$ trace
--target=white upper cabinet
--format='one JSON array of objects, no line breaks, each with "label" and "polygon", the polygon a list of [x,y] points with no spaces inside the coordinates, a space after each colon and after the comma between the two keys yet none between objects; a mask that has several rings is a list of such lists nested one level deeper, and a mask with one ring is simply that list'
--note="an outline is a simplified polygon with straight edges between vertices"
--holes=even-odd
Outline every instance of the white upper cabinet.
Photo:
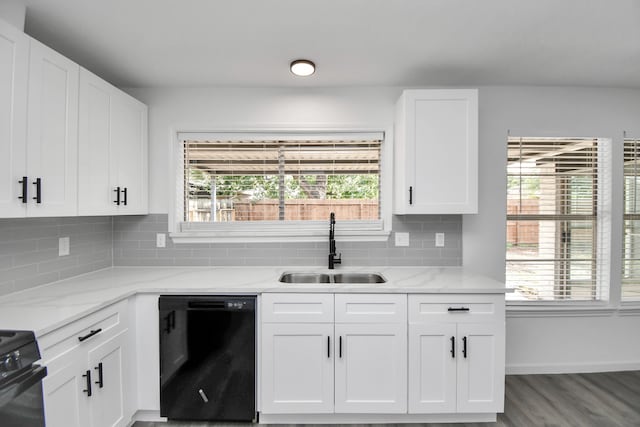
[{"label": "white upper cabinet", "polygon": [[79,65],[25,34],[20,30],[0,20],[0,218],[93,215],[148,214],[147,139],[147,107],[125,93],[85,70],[80,71]]},{"label": "white upper cabinet", "polygon": [[80,71],[79,161],[79,215],[144,214],[148,212],[147,139],[147,106],[141,103],[85,69]]},{"label": "white upper cabinet", "polygon": [[79,65],[31,38],[30,45],[27,134],[27,175],[29,179],[29,192],[31,199],[27,204],[27,215],[40,217],[47,216],[72,216],[77,214],[77,159],[78,93]]},{"label": "white upper cabinet", "polygon": [[405,90],[396,105],[394,173],[394,214],[468,214],[477,213],[478,149],[478,93],[476,89],[445,89],[441,90]]},{"label": "white upper cabinet", "polygon": [[26,173],[26,128],[29,48],[29,38],[21,31],[7,24],[0,20],[0,217],[20,217],[26,215],[26,203],[17,197],[22,197],[22,180]]}]

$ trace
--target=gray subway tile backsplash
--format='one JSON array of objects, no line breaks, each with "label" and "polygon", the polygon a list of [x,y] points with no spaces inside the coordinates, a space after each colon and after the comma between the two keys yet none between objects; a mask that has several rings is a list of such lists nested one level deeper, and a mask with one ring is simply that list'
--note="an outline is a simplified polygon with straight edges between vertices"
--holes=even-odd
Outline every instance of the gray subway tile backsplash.
[{"label": "gray subway tile backsplash", "polygon": [[[113,221],[111,217],[56,217],[54,218],[34,218],[0,219],[0,295],[6,294],[85,273],[113,265]],[[70,237],[70,254],[62,257],[58,256],[59,237]]]},{"label": "gray subway tile backsplash", "polygon": [[[167,248],[156,248],[156,233],[166,233],[168,228],[168,214],[152,214],[144,216],[44,218],[0,219],[0,295],[17,291],[86,273],[111,266],[326,266],[327,260],[327,244],[323,242],[301,243],[231,243],[175,244],[167,237]],[[392,223],[394,232],[410,232],[410,246],[396,248],[393,232],[387,242],[338,242],[338,251],[342,253],[343,266],[456,266],[462,263],[462,217],[458,215],[420,215],[416,216],[395,216]],[[70,237],[70,255],[58,257],[58,239],[66,236]],[[435,232],[446,232],[444,248],[435,248]]]},{"label": "gray subway tile backsplash", "polygon": [[[275,265],[280,266],[326,266],[327,248],[325,243],[243,243],[221,244],[209,243],[176,245],[168,238],[166,248],[156,248],[156,233],[167,233],[167,214],[154,214],[145,216],[114,217],[114,265],[154,265],[253,266]],[[387,265],[406,266],[410,265],[427,266],[449,266],[462,265],[462,217],[458,215],[419,215],[415,216],[396,216],[393,220],[393,231],[410,232],[410,247],[395,247],[393,232],[387,242],[338,242],[338,251],[342,253],[344,266],[370,266]],[[435,232],[446,232],[444,248],[435,248]]]}]

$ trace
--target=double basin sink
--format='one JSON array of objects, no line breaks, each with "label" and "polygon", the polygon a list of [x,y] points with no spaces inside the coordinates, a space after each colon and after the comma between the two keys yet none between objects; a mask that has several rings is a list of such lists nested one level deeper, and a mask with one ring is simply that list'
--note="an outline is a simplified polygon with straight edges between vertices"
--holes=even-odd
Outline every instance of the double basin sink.
[{"label": "double basin sink", "polygon": [[336,273],[296,272],[288,272],[282,274],[279,279],[280,283],[297,284],[324,284],[328,283],[343,284],[366,284],[385,283],[386,279],[381,275],[377,273],[356,272]]}]

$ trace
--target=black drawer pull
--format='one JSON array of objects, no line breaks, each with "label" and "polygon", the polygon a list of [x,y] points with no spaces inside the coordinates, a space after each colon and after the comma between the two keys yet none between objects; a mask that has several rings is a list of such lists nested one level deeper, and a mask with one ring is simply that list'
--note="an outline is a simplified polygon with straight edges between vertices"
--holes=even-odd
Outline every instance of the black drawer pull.
[{"label": "black drawer pull", "polygon": [[126,206],[127,204],[127,189],[125,186],[122,191],[123,195],[123,200],[122,204]]},{"label": "black drawer pull", "polygon": [[95,382],[95,384],[98,384],[100,389],[104,387],[103,378],[103,364],[104,363],[100,362],[97,367],[93,368],[98,371],[98,381]]},{"label": "black drawer pull", "polygon": [[452,358],[455,358],[455,337],[452,336],[450,339],[451,343],[451,350],[450,350]]},{"label": "black drawer pull", "polygon": [[21,199],[23,204],[27,203],[28,183],[28,177],[24,176],[23,175],[22,180],[18,181],[22,186],[21,193],[22,191],[22,195],[17,198]]},{"label": "black drawer pull", "polygon": [[466,307],[449,307],[448,310],[448,312],[469,312],[470,310],[470,308]]},{"label": "black drawer pull", "polygon": [[90,333],[84,336],[78,337],[78,339],[81,343],[82,342],[101,332],[102,330],[100,327],[99,329],[93,330],[90,331]]},{"label": "black drawer pull", "polygon": [[42,190],[42,179],[40,178],[36,178],[36,181],[32,183],[34,184],[32,185],[36,185],[36,197],[31,198],[37,201],[35,202],[39,204],[42,202],[42,198],[41,194]]},{"label": "black drawer pull", "polygon": [[92,395],[91,373],[91,372],[92,371],[88,370],[87,370],[85,374],[82,375],[82,377],[86,378],[86,386],[87,388],[81,391],[87,393],[87,397],[91,397]]},{"label": "black drawer pull", "polygon": [[328,358],[332,357],[330,355],[330,336],[328,336],[327,339],[327,356]]},{"label": "black drawer pull", "polygon": [[340,335],[339,340],[339,357],[342,358],[342,338]]},{"label": "black drawer pull", "polygon": [[409,188],[409,204],[412,205],[413,199],[413,188],[411,185]]},{"label": "black drawer pull", "polygon": [[467,358],[467,336],[463,337],[463,350],[462,350],[464,358]]},{"label": "black drawer pull", "polygon": [[115,188],[117,189],[112,190],[116,193],[116,200],[114,200],[114,202],[118,207],[121,203],[120,195],[121,189],[120,191],[121,186],[120,188],[119,186]]}]

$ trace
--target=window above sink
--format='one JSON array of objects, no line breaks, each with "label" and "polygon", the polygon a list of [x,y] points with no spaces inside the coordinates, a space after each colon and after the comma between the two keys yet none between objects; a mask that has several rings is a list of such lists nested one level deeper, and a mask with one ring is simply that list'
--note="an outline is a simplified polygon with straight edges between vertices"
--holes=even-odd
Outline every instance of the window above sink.
[{"label": "window above sink", "polygon": [[337,131],[287,131],[178,133],[176,183],[175,212],[170,223],[171,238],[177,243],[216,242],[321,242],[327,240],[326,225],[329,212],[336,212],[336,241],[386,241],[391,231],[391,164],[390,144],[385,142],[385,131],[339,130]]}]

